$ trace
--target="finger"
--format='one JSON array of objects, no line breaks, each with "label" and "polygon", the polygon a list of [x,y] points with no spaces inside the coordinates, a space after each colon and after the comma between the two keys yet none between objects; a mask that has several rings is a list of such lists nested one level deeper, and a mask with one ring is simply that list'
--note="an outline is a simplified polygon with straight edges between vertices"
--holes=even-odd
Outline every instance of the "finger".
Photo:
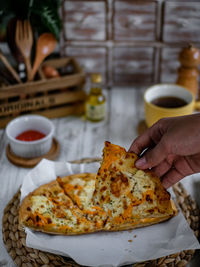
[{"label": "finger", "polygon": [[131,145],[128,151],[128,152],[132,152],[131,151],[139,155],[140,154],[141,154],[144,149],[153,145],[153,142],[151,138],[150,137],[148,132],[145,132],[145,133],[136,138]]},{"label": "finger", "polygon": [[169,170],[172,166],[172,164],[171,164],[166,160],[163,161],[157,166],[153,168],[152,169],[153,173],[157,176],[160,177],[162,176],[169,171]]},{"label": "finger", "polygon": [[144,169],[152,168],[158,165],[167,158],[168,154],[168,151],[167,146],[165,140],[161,139],[161,141],[152,149],[147,150],[144,155],[143,157],[136,161],[135,165],[137,168]]},{"label": "finger", "polygon": [[162,183],[163,185],[166,189],[170,187],[179,181],[183,178],[185,177],[175,169],[170,169],[162,178]]},{"label": "finger", "polygon": [[149,148],[155,146],[155,143],[151,135],[151,128],[149,129],[141,135],[134,140],[129,149],[129,152],[131,152],[131,151],[139,155],[140,154],[147,148]]},{"label": "finger", "polygon": [[162,134],[160,130],[160,122],[158,122],[153,125],[153,126],[148,129],[141,135],[134,140],[129,149],[129,152],[132,151],[136,153],[137,154],[141,154],[144,150],[145,149],[153,146],[159,142],[162,136]]}]

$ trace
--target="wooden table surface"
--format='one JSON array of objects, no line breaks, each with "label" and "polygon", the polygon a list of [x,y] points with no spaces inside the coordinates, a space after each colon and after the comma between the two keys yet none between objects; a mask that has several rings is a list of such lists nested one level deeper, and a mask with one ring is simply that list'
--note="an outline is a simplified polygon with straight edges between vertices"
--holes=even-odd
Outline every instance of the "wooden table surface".
[{"label": "wooden table surface", "polygon": [[[63,118],[51,119],[55,127],[55,135],[61,146],[61,151],[57,161],[69,161],[89,157],[101,157],[105,139],[128,149],[132,141],[137,135],[137,124],[144,118],[143,97],[143,88],[128,89],[124,88],[115,88],[105,92],[107,99],[107,116],[104,121],[97,123],[93,123],[86,121],[81,117],[75,117],[71,116]],[[10,163],[7,158],[5,152],[7,143],[4,129],[0,131],[0,213],[0,222],[2,219],[3,211],[6,205],[19,188],[25,176],[29,171],[31,169],[21,168]],[[193,175],[192,177],[188,177],[183,180],[183,183],[189,192],[196,200],[200,205],[200,175]],[[16,266],[8,254],[3,244],[2,237],[2,226],[0,223],[0,266],[12,267]],[[191,262],[189,266],[194,267],[200,266],[200,257],[197,256],[196,259]]]}]

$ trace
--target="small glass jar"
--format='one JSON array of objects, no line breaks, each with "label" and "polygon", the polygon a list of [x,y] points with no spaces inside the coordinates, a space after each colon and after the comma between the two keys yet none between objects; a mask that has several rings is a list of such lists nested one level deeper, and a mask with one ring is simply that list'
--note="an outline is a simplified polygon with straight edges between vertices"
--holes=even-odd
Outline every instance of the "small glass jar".
[{"label": "small glass jar", "polygon": [[91,75],[91,85],[89,95],[88,95],[86,100],[85,107],[86,118],[91,121],[94,122],[102,121],[105,118],[106,114],[106,99],[102,92],[101,83],[102,83],[102,79],[101,74],[96,73]]}]

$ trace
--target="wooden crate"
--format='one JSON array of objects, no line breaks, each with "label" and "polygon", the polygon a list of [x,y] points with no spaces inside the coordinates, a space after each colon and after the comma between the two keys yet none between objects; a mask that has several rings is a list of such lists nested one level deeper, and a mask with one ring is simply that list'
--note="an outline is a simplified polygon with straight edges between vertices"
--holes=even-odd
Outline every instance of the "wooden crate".
[{"label": "wooden crate", "polygon": [[63,68],[63,67],[67,69],[69,73],[56,78],[46,79],[43,74],[41,67],[39,71],[39,79],[35,81],[3,87],[0,88],[0,128],[5,127],[10,120],[17,116],[31,113],[38,114],[51,118],[60,117],[70,115],[79,115],[83,113],[84,107],[85,94],[83,88],[85,81],[85,75],[74,58],[62,58],[60,59],[54,59],[45,61],[42,66],[45,65],[50,65],[57,69]]}]

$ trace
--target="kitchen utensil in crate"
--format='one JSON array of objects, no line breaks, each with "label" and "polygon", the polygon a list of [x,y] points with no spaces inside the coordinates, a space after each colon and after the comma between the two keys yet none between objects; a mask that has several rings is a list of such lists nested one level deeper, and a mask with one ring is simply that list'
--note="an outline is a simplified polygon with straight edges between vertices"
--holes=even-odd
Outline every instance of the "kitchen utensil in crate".
[{"label": "kitchen utensil in crate", "polygon": [[18,83],[21,83],[20,77],[19,76],[15,70],[8,61],[6,57],[4,56],[2,51],[0,49],[0,58],[1,60],[12,75]]},{"label": "kitchen utensil in crate", "polygon": [[28,80],[31,80],[31,63],[30,59],[31,57],[31,53],[33,41],[33,36],[31,26],[29,21],[27,20],[21,21],[23,20],[17,20],[16,27],[15,40],[18,47],[20,51],[24,58],[25,63],[27,72],[27,76]]},{"label": "kitchen utensil in crate", "polygon": [[33,80],[35,75],[38,70],[40,66],[40,65],[47,56],[53,52],[56,46],[57,42],[53,34],[49,33],[44,33],[38,38],[36,46],[36,56],[34,62],[32,71],[31,76],[31,80]]}]

